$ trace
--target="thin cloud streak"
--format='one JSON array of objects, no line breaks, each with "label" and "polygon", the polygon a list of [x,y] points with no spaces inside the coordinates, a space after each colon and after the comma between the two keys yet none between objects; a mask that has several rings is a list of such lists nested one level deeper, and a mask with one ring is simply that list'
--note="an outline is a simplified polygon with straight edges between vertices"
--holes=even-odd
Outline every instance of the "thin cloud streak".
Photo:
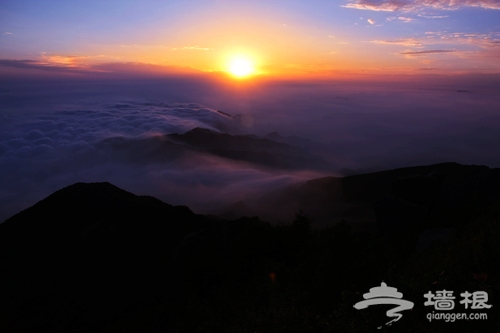
[{"label": "thin cloud streak", "polygon": [[59,75],[75,74],[81,77],[96,78],[137,77],[162,77],[197,74],[200,75],[200,71],[195,70],[191,68],[171,66],[165,66],[142,63],[118,62],[98,62],[94,63],[85,61],[93,58],[82,56],[42,56],[42,60],[22,59],[24,60],[0,59],[0,71],[9,69],[26,71],[27,72],[16,73],[13,75],[30,76],[35,75],[40,72],[52,75],[56,78]]},{"label": "thin cloud streak", "polygon": [[436,53],[457,55],[468,61],[481,61],[481,59],[500,59],[500,36],[497,32],[491,33],[483,33],[445,32],[447,33],[431,31],[425,33],[425,36],[405,39],[391,40],[372,40],[370,43],[382,45],[399,45],[414,48],[413,50],[406,50],[395,53],[404,56],[419,56]]},{"label": "thin cloud streak", "polygon": [[402,52],[399,54],[406,55],[412,55],[414,56],[432,54],[449,53],[453,53],[457,51],[451,50],[425,50],[423,51],[412,51]]},{"label": "thin cloud streak", "polygon": [[378,11],[388,11],[393,12],[393,11],[416,12],[426,8],[431,8],[441,10],[455,10],[466,7],[476,7],[486,9],[500,9],[500,1],[496,0],[412,0],[356,0],[342,7],[356,9]]},{"label": "thin cloud streak", "polygon": [[172,48],[172,50],[189,50],[206,51],[210,50],[212,49],[207,47],[189,46],[184,46],[186,47],[178,48]]},{"label": "thin cloud streak", "polygon": [[23,60],[0,59],[0,67],[7,67],[21,69],[39,70],[55,72],[63,72],[67,73],[74,72],[85,72],[73,66],[65,66],[60,63],[51,63],[25,59]]},{"label": "thin cloud streak", "polygon": [[395,45],[412,46],[417,47],[422,45],[422,41],[419,40],[415,38],[407,38],[409,39],[389,40],[376,40],[370,41],[370,43],[386,45]]}]

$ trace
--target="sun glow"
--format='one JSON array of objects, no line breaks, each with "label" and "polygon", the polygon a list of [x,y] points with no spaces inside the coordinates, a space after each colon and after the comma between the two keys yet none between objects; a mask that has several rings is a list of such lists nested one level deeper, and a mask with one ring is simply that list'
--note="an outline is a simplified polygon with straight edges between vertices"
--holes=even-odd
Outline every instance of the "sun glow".
[{"label": "sun glow", "polygon": [[253,64],[249,59],[243,57],[239,57],[231,60],[229,66],[229,72],[234,76],[239,78],[243,78],[251,75],[255,73],[255,70]]}]

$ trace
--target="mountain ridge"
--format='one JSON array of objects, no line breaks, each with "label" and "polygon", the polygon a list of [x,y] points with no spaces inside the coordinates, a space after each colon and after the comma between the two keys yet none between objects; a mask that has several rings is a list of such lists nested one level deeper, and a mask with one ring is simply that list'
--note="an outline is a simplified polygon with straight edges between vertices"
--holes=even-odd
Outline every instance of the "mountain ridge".
[{"label": "mountain ridge", "polygon": [[208,154],[234,161],[250,163],[256,166],[266,168],[290,170],[330,170],[331,166],[323,159],[311,154],[305,149],[253,135],[234,135],[198,127],[181,134],[176,133],[137,139],[131,139],[124,137],[111,137],[100,142],[98,146],[130,161],[138,163],[157,162],[167,162],[182,158],[188,154]]},{"label": "mountain ridge", "polygon": [[[488,276],[488,285],[498,286],[498,215],[500,204],[500,170],[481,166],[465,166],[455,163],[397,169],[341,178],[329,177],[310,180],[293,189],[305,200],[317,205],[331,205],[333,200],[346,201],[353,217],[358,209],[371,209],[376,221],[376,231],[371,233],[355,231],[348,219],[331,226],[313,229],[309,212],[299,212],[291,223],[273,226],[256,217],[228,220],[196,214],[185,206],[173,206],[150,196],[138,196],[108,183],[78,183],[65,187],[0,224],[0,261],[3,273],[0,277],[0,330],[7,332],[66,332],[70,331],[125,332],[247,331],[246,326],[266,333],[296,327],[296,332],[307,331],[310,325],[324,331],[329,327],[323,316],[346,332],[363,331],[364,323],[352,309],[356,296],[383,280],[402,288],[409,299],[418,299],[431,288],[457,290],[470,282],[471,272]],[[428,321],[414,321],[400,323],[401,330],[407,332],[429,331]],[[483,331],[495,331],[497,311],[494,306],[490,321],[476,324]],[[492,304],[496,301],[497,293],[485,284],[480,284],[490,293]],[[439,328],[444,332],[457,331],[457,326]],[[472,323],[464,323],[463,329],[469,331],[476,326]],[[462,253],[464,246],[471,247],[472,254]],[[414,317],[424,310],[416,307]],[[365,322],[378,319],[369,315]],[[249,208],[240,202],[239,208]],[[280,313],[276,320],[272,313]]]}]

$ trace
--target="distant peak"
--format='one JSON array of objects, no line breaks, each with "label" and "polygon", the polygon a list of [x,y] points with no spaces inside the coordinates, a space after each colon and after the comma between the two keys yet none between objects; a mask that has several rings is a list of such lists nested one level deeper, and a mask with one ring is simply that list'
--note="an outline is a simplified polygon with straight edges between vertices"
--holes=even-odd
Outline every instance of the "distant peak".
[{"label": "distant peak", "polygon": [[266,137],[271,138],[282,138],[282,136],[276,131],[274,131],[266,135]]},{"label": "distant peak", "polygon": [[215,134],[220,134],[220,133],[209,129],[200,127],[197,127],[193,129],[186,132],[185,134],[193,133],[192,134],[198,133]]},{"label": "distant peak", "polygon": [[81,182],[77,182],[62,189],[60,190],[79,188],[105,188],[123,190],[118,187],[108,182],[93,182],[89,183]]}]

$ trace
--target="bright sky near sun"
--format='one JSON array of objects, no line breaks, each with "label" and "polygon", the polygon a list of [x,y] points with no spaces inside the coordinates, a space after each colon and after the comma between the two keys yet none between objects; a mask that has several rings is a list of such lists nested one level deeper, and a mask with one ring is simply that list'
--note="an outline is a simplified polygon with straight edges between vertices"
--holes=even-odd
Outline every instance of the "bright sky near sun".
[{"label": "bright sky near sun", "polygon": [[0,67],[27,69],[41,65],[62,66],[70,68],[103,68],[110,63],[138,63],[158,65],[185,70],[211,72],[225,72],[240,78],[255,75],[332,75],[336,73],[398,73],[496,73],[500,72],[500,0],[278,0],[274,1],[242,0],[172,0],[168,1],[154,0],[90,0],[82,1],[64,0],[0,1]]}]

